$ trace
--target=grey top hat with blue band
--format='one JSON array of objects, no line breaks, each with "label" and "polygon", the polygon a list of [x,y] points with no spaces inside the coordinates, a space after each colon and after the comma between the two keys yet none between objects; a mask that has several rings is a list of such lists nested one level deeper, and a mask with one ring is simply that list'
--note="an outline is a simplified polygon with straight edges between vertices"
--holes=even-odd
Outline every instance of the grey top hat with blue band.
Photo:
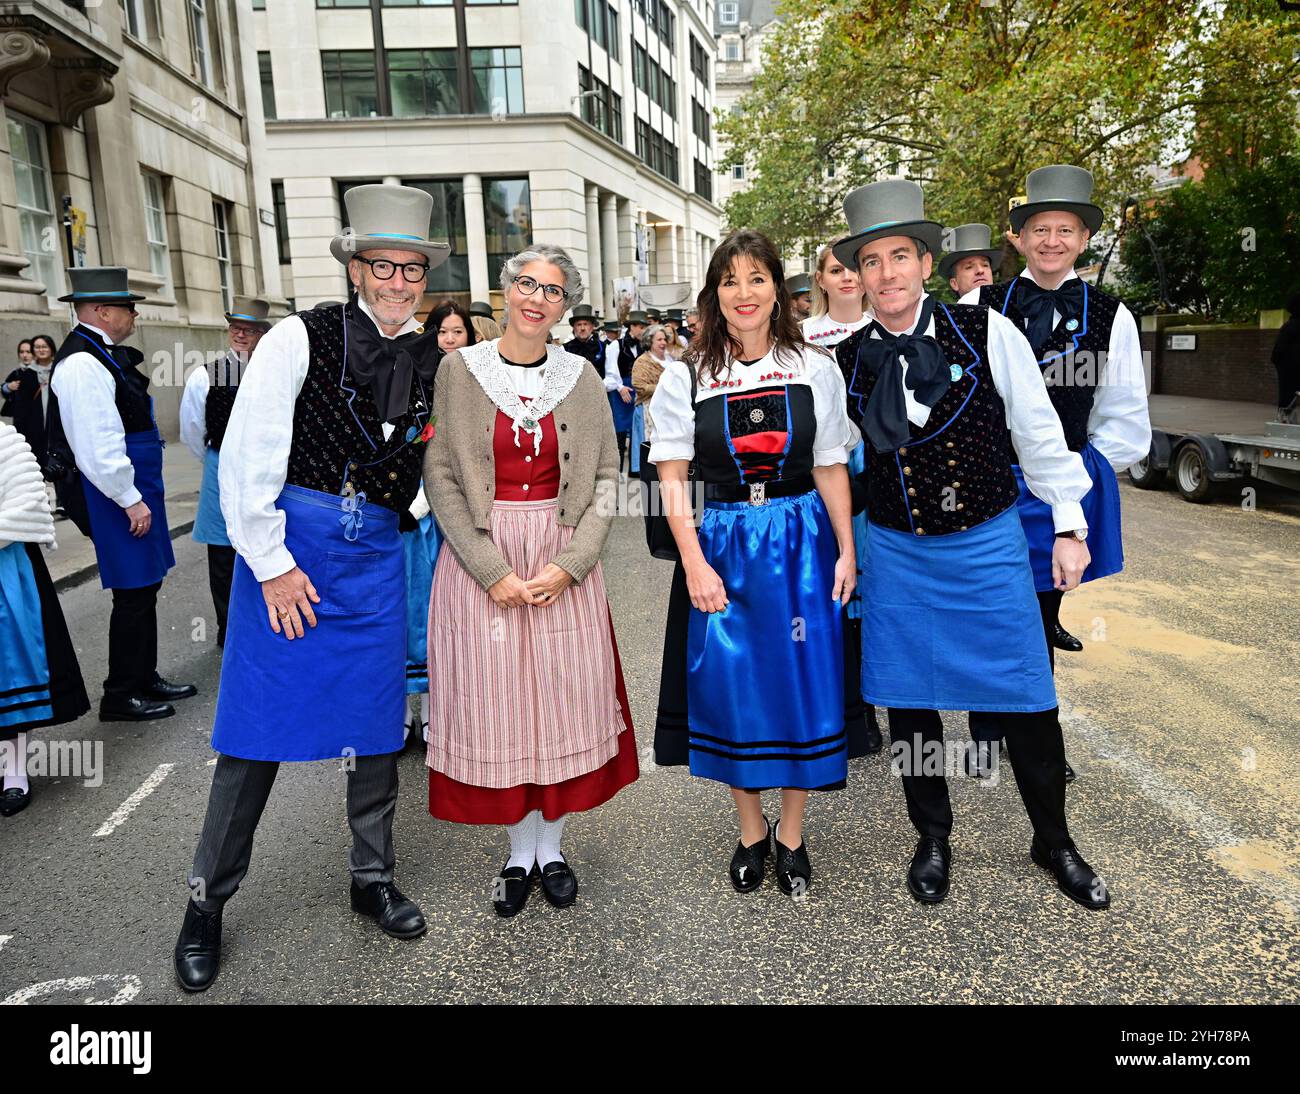
[{"label": "grey top hat with blue band", "polygon": [[857,188],[845,196],[843,207],[850,235],[833,246],[833,255],[850,270],[858,270],[857,255],[861,247],[876,239],[895,236],[903,236],[919,240],[935,255],[942,249],[942,225],[925,217],[923,193],[919,185],[908,180],[888,179]]},{"label": "grey top hat with blue band", "polygon": [[963,224],[953,229],[952,250],[945,254],[937,264],[937,274],[945,279],[952,277],[955,266],[965,258],[984,256],[996,270],[1002,258],[1002,247],[995,248],[991,246],[991,229],[986,223]]},{"label": "grey top hat with blue band", "polygon": [[241,322],[258,327],[264,331],[269,330],[274,322],[269,318],[270,307],[268,302],[262,298],[235,296],[230,312],[224,313],[228,323]]},{"label": "grey top hat with blue band", "polygon": [[451,247],[446,243],[427,240],[433,205],[432,196],[424,190],[413,187],[387,184],[371,184],[352,187],[344,195],[348,227],[334,237],[330,245],[331,254],[345,265],[354,257],[368,250],[395,250],[416,252],[425,256],[431,269],[440,265],[449,257]]},{"label": "grey top hat with blue band", "polygon": [[1077,214],[1091,233],[1096,233],[1103,223],[1104,215],[1100,207],[1092,203],[1093,175],[1085,169],[1069,165],[1052,165],[1032,170],[1026,178],[1026,202],[1012,209],[1009,214],[1012,230],[1019,234],[1026,220],[1037,213],[1049,211],[1064,211]]},{"label": "grey top hat with blue band", "polygon": [[790,296],[794,296],[811,292],[811,281],[808,273],[798,273],[790,276],[785,279],[785,286]]},{"label": "grey top hat with blue band", "polygon": [[133,293],[129,289],[126,267],[75,267],[66,269],[72,292],[57,299],[62,302],[118,304],[144,300],[145,296]]}]

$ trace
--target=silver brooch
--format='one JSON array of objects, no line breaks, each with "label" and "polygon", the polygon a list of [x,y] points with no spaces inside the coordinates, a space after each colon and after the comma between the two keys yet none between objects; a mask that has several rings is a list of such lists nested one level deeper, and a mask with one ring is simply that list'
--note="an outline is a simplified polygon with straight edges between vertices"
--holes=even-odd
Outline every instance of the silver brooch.
[{"label": "silver brooch", "polygon": [[762,422],[765,418],[765,414],[763,410],[759,408],[755,408],[750,411],[749,418],[751,422],[756,424]]}]

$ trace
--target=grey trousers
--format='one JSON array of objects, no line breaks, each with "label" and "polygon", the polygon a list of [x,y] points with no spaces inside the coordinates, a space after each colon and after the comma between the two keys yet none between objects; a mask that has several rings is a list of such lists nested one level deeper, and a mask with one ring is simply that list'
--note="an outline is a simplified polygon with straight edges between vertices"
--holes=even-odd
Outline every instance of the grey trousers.
[{"label": "grey trousers", "polygon": [[[249,869],[254,835],[278,772],[278,762],[243,759],[220,754],[216,765],[205,819],[189,881],[194,902],[205,912],[215,912],[235,893]],[[356,757],[347,779],[347,815],[354,840],[348,861],[354,882],[363,887],[377,881],[392,881],[395,859],[392,831],[398,788],[397,753]]]}]

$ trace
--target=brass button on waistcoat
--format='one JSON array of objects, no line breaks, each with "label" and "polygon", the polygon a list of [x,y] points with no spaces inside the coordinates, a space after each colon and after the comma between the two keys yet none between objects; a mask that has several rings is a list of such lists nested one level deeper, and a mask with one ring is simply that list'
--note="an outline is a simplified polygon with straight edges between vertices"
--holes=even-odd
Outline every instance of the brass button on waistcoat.
[{"label": "brass button on waistcoat", "polygon": [[913,487],[910,487],[906,489],[909,496],[916,496],[917,490]]},{"label": "brass button on waistcoat", "polygon": [[910,466],[904,466],[902,469],[904,475],[910,475],[912,472]]},{"label": "brass button on waistcoat", "polygon": [[908,451],[906,447],[900,447],[897,453],[901,456],[906,456]]},{"label": "brass button on waistcoat", "polygon": [[958,503],[955,510],[960,511],[964,510],[964,503]]},{"label": "brass button on waistcoat", "polygon": [[915,517],[920,515],[920,510],[914,507],[911,511],[911,515]]},{"label": "brass button on waistcoat", "polygon": [[954,442],[948,441],[950,442],[946,442],[945,447],[948,449],[954,449]]},{"label": "brass button on waistcoat", "polygon": [[394,471],[390,471],[388,477],[390,481],[396,481],[399,475]]},{"label": "brass button on waistcoat", "polygon": [[951,459],[947,461],[947,466],[951,468],[957,466],[957,461]]},{"label": "brass button on waistcoat", "polygon": [[384,500],[389,500],[392,496],[391,492],[386,492],[382,495]]},{"label": "brass button on waistcoat", "polygon": [[958,481],[954,481],[951,486],[956,489],[961,487],[961,483]]},{"label": "brass button on waistcoat", "polygon": [[924,528],[916,527],[916,533],[918,536],[922,536],[926,534]]}]

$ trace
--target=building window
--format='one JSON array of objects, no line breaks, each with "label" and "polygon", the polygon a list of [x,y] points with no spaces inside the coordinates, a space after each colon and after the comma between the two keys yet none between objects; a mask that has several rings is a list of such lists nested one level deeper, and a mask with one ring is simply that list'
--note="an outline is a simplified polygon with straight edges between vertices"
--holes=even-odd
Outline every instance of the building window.
[{"label": "building window", "polygon": [[528,178],[484,179],[484,207],[489,276],[494,279],[506,259],[532,244],[530,191]]},{"label": "building window", "polygon": [[[453,6],[454,0],[381,0],[382,6],[406,7],[417,6]],[[355,5],[342,3],[337,6],[369,6],[369,0],[363,0]],[[318,0],[318,7],[324,5]]]},{"label": "building window", "polygon": [[206,5],[206,0],[186,0],[190,43],[195,76],[206,86],[210,88],[214,87],[214,62],[210,43]]},{"label": "building window", "polygon": [[581,115],[584,121],[621,144],[623,140],[622,99],[610,87],[580,64],[579,69],[579,85],[581,94],[591,91],[599,93],[581,98]]},{"label": "building window", "polygon": [[275,120],[277,116],[272,68],[272,60],[270,52],[261,50],[258,54],[258,60],[264,118],[268,120]]},{"label": "building window", "polygon": [[677,183],[678,177],[678,153],[675,145],[661,134],[651,128],[648,122],[643,119],[636,119],[636,153],[638,158],[653,170]]},{"label": "building window", "polygon": [[471,81],[473,100],[473,113],[498,115],[522,113],[524,109],[521,51],[518,47],[470,49]]},{"label": "building window", "polygon": [[216,254],[221,292],[224,312],[229,312],[233,302],[233,268],[229,224],[229,216],[227,203],[220,200],[213,200],[213,212]]},{"label": "building window", "polygon": [[690,59],[692,72],[707,88],[709,81],[709,62],[708,55],[703,45],[692,35],[690,39]]},{"label": "building window", "polygon": [[123,21],[124,29],[133,37],[144,42],[147,38],[147,24],[144,4],[146,0],[120,0],[123,13]]},{"label": "building window", "polygon": [[709,112],[696,100],[692,97],[692,112],[694,132],[698,138],[707,144],[710,140],[710,119]]},{"label": "building window", "polygon": [[370,0],[316,0],[316,8],[366,8],[370,7]]},{"label": "building window", "polygon": [[327,114],[329,118],[373,117],[378,115],[378,99],[374,52],[367,50],[351,51],[322,51],[321,56]]},{"label": "building window", "polygon": [[720,25],[733,26],[739,25],[739,3],[732,0],[732,2],[720,2],[718,8],[718,17]]},{"label": "building window", "polygon": [[257,11],[264,11],[266,8],[266,0],[252,0],[252,10]]},{"label": "building window", "polygon": [[695,193],[707,200],[712,201],[713,197],[713,188],[712,173],[706,165],[698,160],[694,161],[694,183]]},{"label": "building window", "polygon": [[613,60],[620,60],[620,43],[618,14],[614,6],[603,0],[575,0],[575,20],[580,29],[584,30],[595,43],[607,51]]},{"label": "building window", "polygon": [[289,235],[287,221],[287,206],[283,181],[272,181],[273,212],[275,220],[278,260],[279,264],[284,265],[290,264]]},{"label": "building window", "polygon": [[410,116],[456,114],[462,110],[459,98],[456,49],[421,49],[387,51],[390,96],[393,116]]},{"label": "building window", "polygon": [[676,119],[676,90],[675,83],[669,74],[656,61],[652,60],[641,46],[633,42],[633,85],[646,93],[648,98],[667,112],[670,117]]},{"label": "building window", "polygon": [[742,164],[736,164],[732,166],[731,173],[732,179],[737,181],[744,180],[746,176],[745,166]]},{"label": "building window", "polygon": [[433,199],[428,238],[449,243],[451,250],[449,258],[426,276],[424,293],[436,297],[429,305],[439,302],[450,293],[469,293],[468,250],[462,178],[449,179],[403,180],[403,184],[427,191]]},{"label": "building window", "polygon": [[731,62],[736,62],[742,60],[742,55],[741,44],[739,40],[729,38],[724,43],[724,60]]},{"label": "building window", "polygon": [[150,171],[142,171],[146,234],[151,273],[162,279],[165,294],[170,295],[172,279],[169,248],[167,240],[166,221],[165,188],[162,177]]},{"label": "building window", "polygon": [[46,296],[54,298],[62,293],[60,230],[55,216],[44,125],[19,116],[6,107],[9,142],[17,190],[17,201],[23,252],[30,264],[22,276],[44,284]]}]

